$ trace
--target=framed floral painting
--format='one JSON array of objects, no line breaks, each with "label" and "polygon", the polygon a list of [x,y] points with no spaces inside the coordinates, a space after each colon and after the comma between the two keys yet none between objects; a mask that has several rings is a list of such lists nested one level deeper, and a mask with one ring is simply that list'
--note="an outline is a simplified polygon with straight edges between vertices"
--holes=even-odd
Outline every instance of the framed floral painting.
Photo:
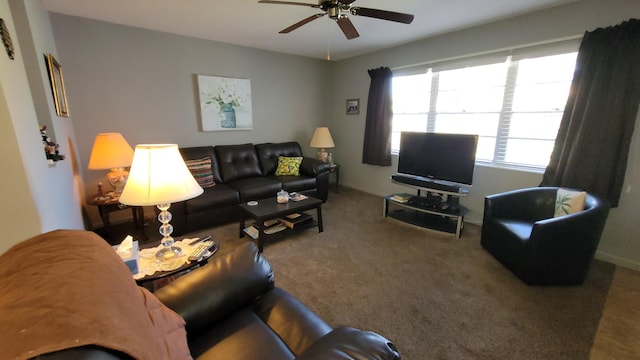
[{"label": "framed floral painting", "polygon": [[202,75],[197,76],[200,101],[202,131],[252,130],[252,116],[251,85],[249,79],[243,79]]}]

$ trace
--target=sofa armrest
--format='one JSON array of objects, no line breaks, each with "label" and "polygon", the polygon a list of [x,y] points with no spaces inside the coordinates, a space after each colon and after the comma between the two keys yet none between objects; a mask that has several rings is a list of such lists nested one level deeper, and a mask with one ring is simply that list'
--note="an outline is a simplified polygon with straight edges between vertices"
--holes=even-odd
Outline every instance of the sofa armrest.
[{"label": "sofa armrest", "polygon": [[303,160],[300,166],[300,170],[302,174],[315,177],[325,172],[329,172],[330,168],[331,168],[331,164],[323,162],[315,158],[309,157],[303,157]]},{"label": "sofa armrest", "polygon": [[227,315],[249,304],[257,297],[274,287],[273,271],[265,258],[261,255],[253,242],[246,242],[226,254],[216,254],[209,263],[172,282],[153,293],[160,301],[183,317],[186,322],[186,328],[188,336],[195,336],[205,329],[207,329]]},{"label": "sofa armrest", "polygon": [[395,360],[401,358],[399,353],[391,342],[380,335],[373,332],[359,330],[347,327],[342,327],[334,330],[317,341],[300,355],[297,360],[347,359],[366,359]]}]

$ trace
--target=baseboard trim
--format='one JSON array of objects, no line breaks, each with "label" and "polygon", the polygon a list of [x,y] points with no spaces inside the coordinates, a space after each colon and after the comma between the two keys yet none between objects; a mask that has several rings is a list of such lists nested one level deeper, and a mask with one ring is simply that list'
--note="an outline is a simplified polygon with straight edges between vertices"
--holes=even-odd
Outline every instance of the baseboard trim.
[{"label": "baseboard trim", "polygon": [[596,251],[595,258],[604,261],[623,267],[636,271],[640,271],[640,263],[623,258],[604,252],[600,251]]}]

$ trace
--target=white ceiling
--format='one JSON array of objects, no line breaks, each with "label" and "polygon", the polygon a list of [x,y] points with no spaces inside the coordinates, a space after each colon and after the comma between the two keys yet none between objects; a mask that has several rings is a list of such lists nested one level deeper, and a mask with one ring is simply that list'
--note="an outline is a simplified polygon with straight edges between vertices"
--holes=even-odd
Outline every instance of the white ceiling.
[{"label": "white ceiling", "polygon": [[[288,34],[278,34],[279,31],[322,10],[302,6],[261,4],[254,0],[41,0],[49,11],[193,37],[321,59],[326,59],[329,52],[332,60],[338,60],[444,33],[495,21],[579,0],[408,0],[396,1],[374,0],[360,0],[351,5],[414,14],[416,19],[409,25],[359,16],[349,16],[361,36],[352,40],[346,39],[335,22],[326,15]],[[316,4],[317,0],[290,0],[298,2]]]}]

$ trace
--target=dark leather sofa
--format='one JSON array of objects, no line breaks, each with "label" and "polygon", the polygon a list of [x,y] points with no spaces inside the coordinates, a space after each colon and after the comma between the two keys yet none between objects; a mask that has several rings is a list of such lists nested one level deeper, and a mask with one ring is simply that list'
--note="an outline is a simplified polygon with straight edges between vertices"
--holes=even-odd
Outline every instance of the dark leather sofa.
[{"label": "dark leather sofa", "polygon": [[88,231],[65,230],[49,232],[19,243],[0,257],[0,287],[6,290],[0,296],[0,316],[3,320],[4,334],[0,339],[3,357],[21,359],[199,359],[271,360],[282,359],[400,359],[400,355],[391,342],[379,334],[348,327],[333,328],[288,292],[274,286],[274,274],[269,264],[253,243],[247,242],[235,247],[224,247],[205,264],[152,293],[136,285],[127,267],[113,249],[96,234]]},{"label": "dark leather sofa", "polygon": [[592,263],[610,209],[609,202],[587,192],[583,211],[559,217],[554,217],[557,187],[537,187],[510,191],[485,197],[484,215],[480,245],[528,285],[577,285],[584,282]]},{"label": "dark leather sofa", "polygon": [[[279,190],[283,189],[289,192],[297,192],[318,198],[325,202],[328,197],[330,165],[310,157],[304,157],[299,142],[285,142],[283,143],[270,143],[189,147],[179,148],[184,160],[211,158],[213,178],[216,184],[214,187],[206,188],[203,194],[193,199],[172,204],[170,210],[172,215],[173,235],[180,235],[190,231],[201,229],[238,220],[240,216],[240,203],[252,200],[274,197]],[[300,166],[300,176],[275,176],[279,156],[292,157],[302,156],[303,160]]]}]

